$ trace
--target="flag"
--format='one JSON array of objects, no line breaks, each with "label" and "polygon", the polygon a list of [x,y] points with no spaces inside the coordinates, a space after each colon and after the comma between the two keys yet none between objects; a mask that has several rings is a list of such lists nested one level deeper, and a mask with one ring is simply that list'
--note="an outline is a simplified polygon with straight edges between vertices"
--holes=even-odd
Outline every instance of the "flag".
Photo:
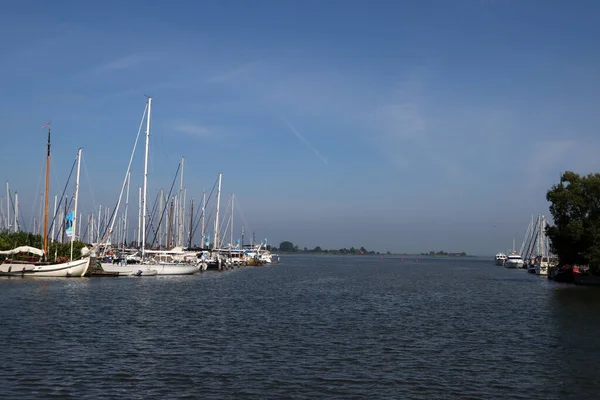
[{"label": "flag", "polygon": [[69,238],[73,236],[73,226],[72,228],[74,215],[73,211],[72,211],[66,216],[65,221],[65,232],[66,234]]},{"label": "flag", "polygon": [[41,128],[42,129],[46,127],[50,127],[50,122],[46,122]]}]

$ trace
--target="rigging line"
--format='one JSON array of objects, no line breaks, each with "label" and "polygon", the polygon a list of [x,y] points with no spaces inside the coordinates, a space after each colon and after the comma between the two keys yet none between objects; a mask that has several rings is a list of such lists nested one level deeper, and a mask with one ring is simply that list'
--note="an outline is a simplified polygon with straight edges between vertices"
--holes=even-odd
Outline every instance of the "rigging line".
[{"label": "rigging line", "polygon": [[237,208],[245,225],[248,229],[248,230],[252,231],[252,230],[246,219],[240,204],[239,197],[236,196],[236,201],[235,205]]},{"label": "rigging line", "polygon": [[89,176],[89,171],[88,173],[87,165],[85,161],[85,157],[82,157],[83,164],[83,168],[87,181],[88,190],[89,190],[92,200],[92,210],[96,210],[98,208],[97,205],[96,200],[91,183],[92,181]]},{"label": "rigging line", "polygon": [[[178,165],[176,173],[174,178],[168,195],[167,198],[170,199],[173,189],[173,188],[175,184],[181,167],[181,163],[178,163]],[[159,227],[164,217],[164,213],[166,209],[166,204],[165,207],[162,212],[161,217],[159,221]],[[155,233],[151,246],[154,246],[157,237],[156,233]],[[169,202],[164,202],[167,203]]]},{"label": "rigging line", "polygon": [[[230,199],[226,207],[226,211],[223,216],[224,217],[222,221],[221,220],[221,224],[219,227],[219,232],[223,231],[223,226],[226,226],[227,228],[224,233],[223,235],[219,235],[224,238],[228,231],[228,228],[229,220],[226,224],[225,219],[225,217],[228,217],[229,213],[230,206],[231,202],[231,196]],[[224,240],[223,238],[222,243],[224,243],[223,240]]]},{"label": "rigging line", "polygon": [[[27,227],[26,222],[23,216],[22,211],[20,208],[18,211],[18,222],[23,221],[23,229],[18,229],[21,231],[27,231]],[[16,205],[13,199],[12,195],[9,191],[8,196],[10,204],[12,207],[13,214],[17,214]],[[6,218],[8,219],[8,215]]]},{"label": "rigging line", "polygon": [[[159,190],[156,196],[153,207],[151,212],[149,213],[148,214],[150,218],[148,222],[148,230],[151,230],[156,236],[159,226],[160,228],[160,221],[159,224],[155,229],[154,226],[154,221],[156,214],[158,206],[158,202],[160,197],[160,190]],[[152,245],[154,244],[153,242]]]},{"label": "rigging line", "polygon": [[[202,207],[199,207],[196,214],[200,213],[202,214],[196,217],[197,221],[194,228],[192,232],[192,237],[194,237],[197,230],[199,224],[200,224],[202,216],[205,214],[205,208],[203,211]],[[207,202],[208,203],[209,202],[216,187],[218,182],[218,177],[210,192]],[[203,227],[205,230],[210,220],[210,215],[208,221],[204,221],[206,222],[206,226]],[[211,212],[211,217],[212,215],[212,210]],[[202,242],[202,246],[204,245]]]},{"label": "rigging line", "polygon": [[[114,219],[118,211],[120,205],[123,192],[127,183],[128,177],[130,173],[131,167],[137,146],[145,117],[148,110],[148,104],[147,102],[141,119],[133,149],[131,154],[123,183],[121,189],[117,202],[109,219],[110,231],[114,226]],[[105,236],[111,232],[107,232],[109,226],[107,225],[104,231],[102,236],[104,241]]]},{"label": "rigging line", "polygon": [[31,214],[31,218],[30,222],[32,226],[34,226],[35,216],[37,213],[37,200],[41,191],[40,189],[42,180],[43,180],[45,173],[45,159],[44,161],[41,165],[41,169],[40,173],[38,177],[38,182],[36,186],[36,189],[34,199],[35,199],[32,203],[31,211],[30,216]]},{"label": "rigging line", "polygon": [[[73,171],[77,163],[77,156],[73,164],[66,183],[61,196],[61,204],[62,202],[62,198],[63,198],[68,187],[68,185],[73,173]],[[55,221],[56,217],[56,215],[53,216],[53,217],[47,233],[49,237],[52,230],[52,227]]]}]

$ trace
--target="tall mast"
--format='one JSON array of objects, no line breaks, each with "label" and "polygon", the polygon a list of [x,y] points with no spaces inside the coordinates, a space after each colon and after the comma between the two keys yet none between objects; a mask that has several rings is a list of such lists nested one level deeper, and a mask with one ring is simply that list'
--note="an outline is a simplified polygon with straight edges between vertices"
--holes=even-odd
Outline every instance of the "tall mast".
[{"label": "tall mast", "polygon": [[201,245],[203,249],[205,245],[206,228],[205,225],[205,217],[206,197],[206,193],[204,190],[203,195],[203,197],[201,215],[201,227],[202,225],[201,234]]},{"label": "tall mast", "polygon": [[129,196],[130,184],[130,173],[128,170],[127,175],[127,184],[126,199],[124,216],[123,233],[123,248],[127,247],[126,246],[127,234],[127,225],[128,219],[127,221],[128,211]]},{"label": "tall mast", "polygon": [[230,247],[233,247],[234,245],[234,241],[233,243],[234,237],[234,194],[232,194],[231,199],[231,216],[230,235]]},{"label": "tall mast", "polygon": [[49,124],[48,125],[47,150],[46,166],[45,187],[44,209],[43,242],[43,250],[46,255],[48,246],[48,207],[49,181],[50,155],[51,145],[51,130]]},{"label": "tall mast", "polygon": [[10,198],[9,183],[7,180],[6,184],[7,196],[7,201],[6,203],[7,207],[6,226],[6,230],[9,231],[10,229]]},{"label": "tall mast", "polygon": [[[162,248],[163,236],[163,228],[164,222],[161,216],[161,221],[157,228],[158,232],[158,246],[160,250]],[[159,204],[158,209],[160,210],[161,214],[162,216],[163,214],[164,210],[164,193],[162,187],[159,192]]]},{"label": "tall mast", "polygon": [[76,178],[74,210],[73,216],[72,227],[71,243],[70,250],[70,260],[73,261],[73,247],[76,234],[77,230],[77,223],[78,201],[79,182],[80,174],[80,166],[82,149],[79,147],[77,158],[77,171]]},{"label": "tall mast", "polygon": [[142,187],[138,187],[138,217],[137,238],[137,246],[140,247],[141,245],[141,229],[142,209]]},{"label": "tall mast", "polygon": [[18,232],[19,229],[18,224],[19,205],[18,198],[18,192],[15,192],[15,204],[14,223],[14,232]]},{"label": "tall mast", "polygon": [[170,203],[169,210],[167,228],[167,232],[166,249],[170,249],[172,247],[171,243],[172,241],[171,237],[173,218],[173,214],[174,204],[175,198],[172,198]]},{"label": "tall mast", "polygon": [[218,238],[219,231],[218,233],[219,215],[220,201],[221,189],[221,185],[222,175],[223,174],[219,173],[218,178],[218,188],[217,197],[216,212],[214,230],[213,249],[219,248],[218,247],[218,243],[219,237]]},{"label": "tall mast", "polygon": [[152,98],[148,96],[148,111],[147,118],[145,150],[144,165],[143,189],[142,202],[142,220],[141,235],[142,239],[141,250],[141,254],[142,262],[145,254],[145,245],[146,237],[145,233],[146,227],[146,218],[147,214],[146,207],[147,185],[148,165],[149,140],[150,134],[151,108],[151,104]]},{"label": "tall mast", "polygon": [[177,236],[178,234],[177,245],[179,246],[183,246],[184,226],[184,200],[185,202],[183,191],[184,167],[184,156],[181,159],[181,170],[180,183],[179,198],[178,227],[178,231]]},{"label": "tall mast", "polygon": [[191,199],[190,213],[189,230],[189,234],[188,249],[191,249],[192,247],[192,234],[193,218],[194,208],[193,199]]},{"label": "tall mast", "polygon": [[55,195],[54,204],[53,217],[53,221],[55,221],[52,226],[52,232],[51,237],[54,241],[55,239],[55,229],[56,225],[57,203],[57,195]]}]

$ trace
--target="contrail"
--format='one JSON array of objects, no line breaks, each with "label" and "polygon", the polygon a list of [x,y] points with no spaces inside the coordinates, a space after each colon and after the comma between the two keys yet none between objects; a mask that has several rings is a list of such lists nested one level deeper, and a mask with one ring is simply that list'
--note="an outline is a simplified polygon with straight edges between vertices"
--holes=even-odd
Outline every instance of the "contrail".
[{"label": "contrail", "polygon": [[281,118],[282,122],[289,127],[289,128],[306,146],[318,157],[327,165],[328,165],[328,161],[320,154],[318,150],[313,147],[292,125],[287,121],[283,118]]}]

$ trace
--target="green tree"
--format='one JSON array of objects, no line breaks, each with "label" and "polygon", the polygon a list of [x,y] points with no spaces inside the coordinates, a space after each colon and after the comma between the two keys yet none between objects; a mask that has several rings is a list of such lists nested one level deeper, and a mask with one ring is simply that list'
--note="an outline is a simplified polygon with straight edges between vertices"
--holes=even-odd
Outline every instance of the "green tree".
[{"label": "green tree", "polygon": [[293,252],[295,247],[292,242],[286,241],[282,242],[281,242],[279,246],[279,251],[284,252]]},{"label": "green tree", "polygon": [[548,226],[546,232],[551,242],[551,251],[558,256],[560,265],[589,265],[591,270],[595,273],[600,273],[600,173],[590,174],[583,177],[571,171],[567,171],[561,175],[560,183],[555,185],[547,192],[546,199],[551,203],[550,212],[554,221],[554,225]]},{"label": "green tree", "polygon": [[318,253],[319,253],[323,252],[322,248],[320,246],[316,246],[313,251],[313,252]]}]

